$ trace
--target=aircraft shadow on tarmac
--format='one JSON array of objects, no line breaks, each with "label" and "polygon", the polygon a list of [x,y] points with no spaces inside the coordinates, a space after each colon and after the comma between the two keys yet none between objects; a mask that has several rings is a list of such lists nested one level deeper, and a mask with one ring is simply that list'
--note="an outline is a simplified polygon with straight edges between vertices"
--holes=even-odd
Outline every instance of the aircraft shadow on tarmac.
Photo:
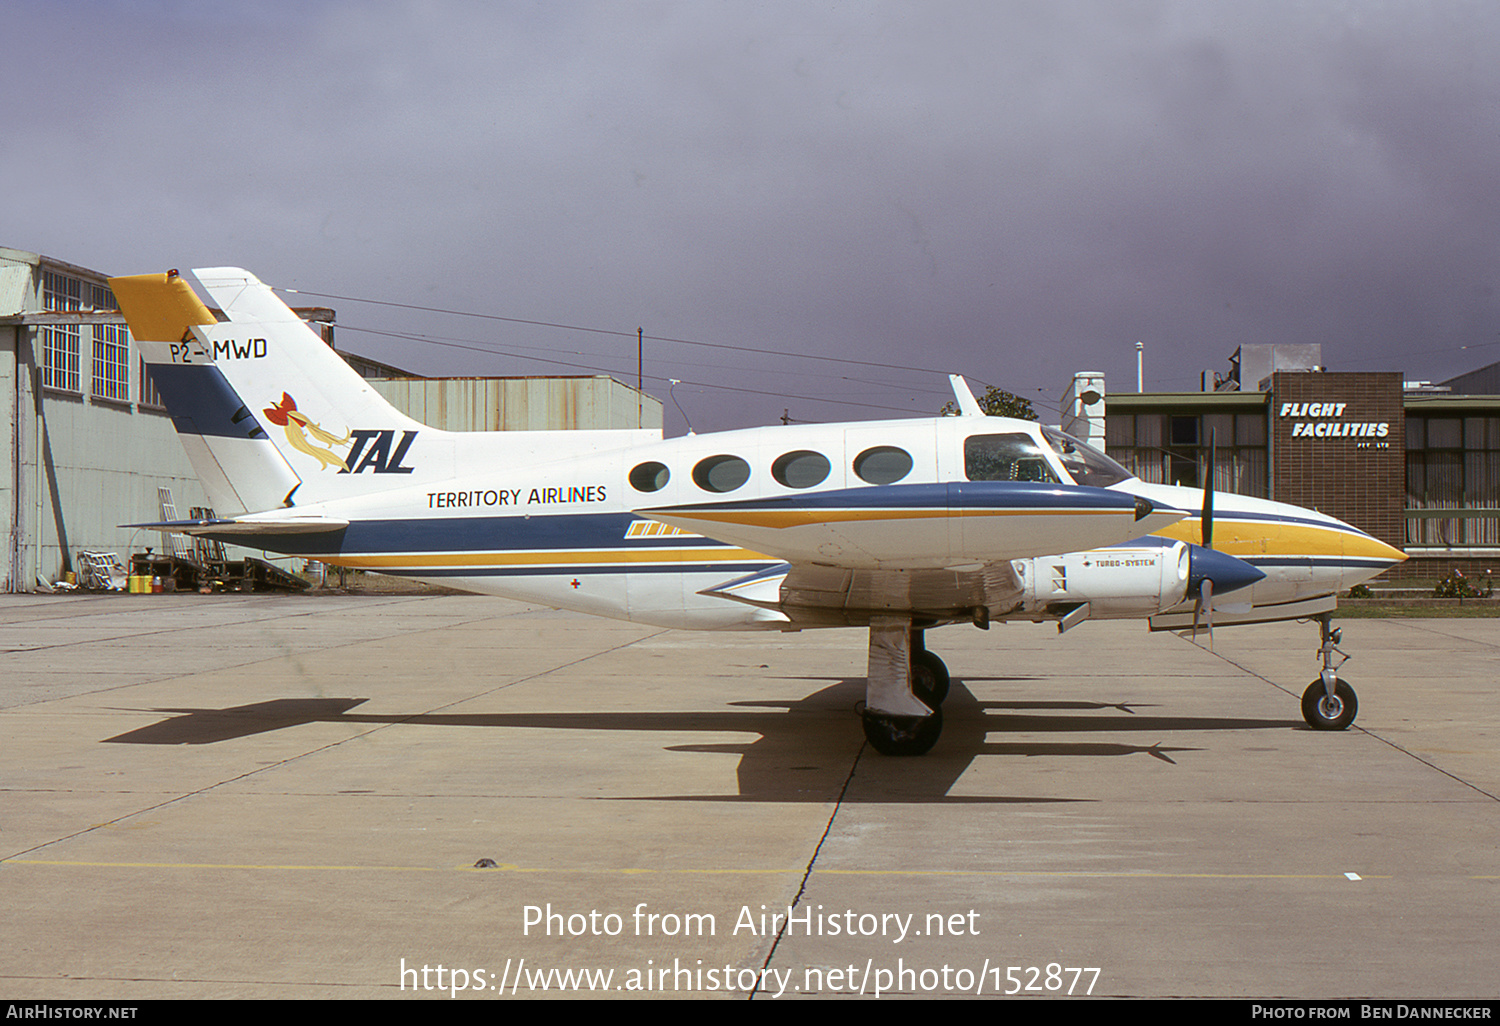
[{"label": "aircraft shadow on tarmac", "polygon": [[[857,713],[865,691],[862,677],[837,681],[798,701],[738,701],[721,711],[516,713],[377,715],[351,712],[367,698],[286,698],[227,708],[159,708],[139,711],[173,714],[166,720],[106,739],[106,743],[164,745],[211,744],[312,723],[523,728],[559,731],[736,732],[755,736],[742,742],[692,743],[665,747],[669,752],[739,754],[737,795],[636,795],[620,799],[695,801],[817,801],[1004,803],[1072,801],[1080,799],[948,794],[978,756],[1105,757],[1140,755],[1175,765],[1172,755],[1202,749],[1166,746],[1160,738],[1183,732],[1300,728],[1302,721],[1219,717],[1141,715],[1127,704],[1076,700],[980,701],[956,678],[943,708],[946,729],[937,747],[923,758],[886,759],[863,746]],[[1124,733],[1153,737],[1151,744],[1038,740],[1037,734]],[[1027,734],[1023,741],[988,740],[992,734]],[[970,678],[976,682],[1010,678]]]}]

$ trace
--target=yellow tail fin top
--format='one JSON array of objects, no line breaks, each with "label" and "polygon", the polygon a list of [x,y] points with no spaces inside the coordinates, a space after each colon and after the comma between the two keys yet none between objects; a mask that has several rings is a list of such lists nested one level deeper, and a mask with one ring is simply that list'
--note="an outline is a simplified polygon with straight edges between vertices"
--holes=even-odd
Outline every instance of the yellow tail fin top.
[{"label": "yellow tail fin top", "polygon": [[109,283],[129,326],[132,336],[139,341],[180,342],[187,333],[190,326],[216,323],[216,319],[184,279],[173,272],[109,278]]}]

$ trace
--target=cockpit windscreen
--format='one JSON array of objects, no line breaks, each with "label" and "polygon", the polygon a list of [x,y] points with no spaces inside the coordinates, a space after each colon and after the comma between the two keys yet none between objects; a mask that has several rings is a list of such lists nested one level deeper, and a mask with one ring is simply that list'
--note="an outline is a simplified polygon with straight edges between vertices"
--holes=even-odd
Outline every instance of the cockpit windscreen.
[{"label": "cockpit windscreen", "polygon": [[1065,469],[1076,484],[1097,487],[1106,487],[1134,477],[1129,471],[1103,453],[1084,442],[1055,428],[1044,426],[1040,430],[1058,455]]}]

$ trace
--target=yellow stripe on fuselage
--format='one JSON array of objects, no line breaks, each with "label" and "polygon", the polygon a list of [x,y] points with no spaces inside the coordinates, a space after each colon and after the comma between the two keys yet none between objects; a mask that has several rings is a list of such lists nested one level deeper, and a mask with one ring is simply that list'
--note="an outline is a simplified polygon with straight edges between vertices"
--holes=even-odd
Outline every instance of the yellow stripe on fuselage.
[{"label": "yellow stripe on fuselage", "polygon": [[521,566],[564,564],[591,565],[606,569],[617,565],[626,570],[630,564],[644,563],[774,561],[774,557],[737,548],[682,548],[649,550],[540,551],[382,554],[326,557],[322,562],[355,568],[379,569],[383,568]]},{"label": "yellow stripe on fuselage", "polygon": [[[1400,562],[1406,558],[1406,554],[1368,535],[1338,528],[1270,520],[1237,520],[1215,516],[1212,546],[1217,550],[1239,558],[1253,558],[1259,556],[1325,556]],[[1197,544],[1202,544],[1201,518],[1188,518],[1155,532],[1155,536]]]}]

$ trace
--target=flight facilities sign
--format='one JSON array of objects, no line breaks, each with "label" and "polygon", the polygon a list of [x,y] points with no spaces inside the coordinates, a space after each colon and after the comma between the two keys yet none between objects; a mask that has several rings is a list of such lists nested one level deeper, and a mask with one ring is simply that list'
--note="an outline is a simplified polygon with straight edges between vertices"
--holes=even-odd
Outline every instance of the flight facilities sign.
[{"label": "flight facilities sign", "polygon": [[1296,439],[1358,439],[1356,448],[1389,449],[1390,422],[1359,419],[1354,409],[1355,404],[1348,402],[1282,402],[1279,407],[1278,420],[1292,423],[1290,437]]},{"label": "flight facilities sign", "polygon": [[1405,427],[1401,372],[1277,372],[1272,374],[1269,414],[1269,498],[1317,509],[1344,520],[1398,548],[1405,540]]}]

